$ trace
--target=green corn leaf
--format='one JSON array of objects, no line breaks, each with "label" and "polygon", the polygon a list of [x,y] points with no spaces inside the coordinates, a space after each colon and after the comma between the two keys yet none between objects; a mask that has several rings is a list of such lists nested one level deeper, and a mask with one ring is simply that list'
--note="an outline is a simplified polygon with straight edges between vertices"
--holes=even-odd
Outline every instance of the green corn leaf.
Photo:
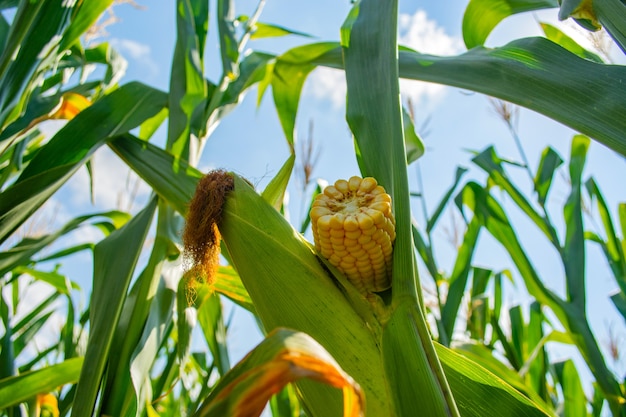
[{"label": "green corn leaf", "polygon": [[[499,379],[503,380],[506,384],[531,401],[547,415],[554,415],[552,407],[526,384],[523,377],[493,355],[493,351],[485,345],[470,342],[457,345],[453,350],[453,352],[460,355],[482,367]],[[509,402],[513,398],[508,398]]]},{"label": "green corn leaf", "polygon": [[171,322],[171,316],[175,297],[171,293],[176,290],[176,283],[172,283],[172,274],[162,272],[167,259],[178,255],[178,251],[167,237],[168,229],[178,224],[176,217],[171,216],[169,206],[159,200],[157,232],[147,264],[138,277],[125,301],[119,322],[116,328],[110,352],[109,367],[116,370],[108,379],[102,401],[103,408],[109,415],[125,415],[135,408],[140,412],[145,403],[142,399],[148,394],[140,387],[145,387],[143,381],[148,374],[156,353],[167,333],[165,329]]},{"label": "green corn leaf", "polygon": [[[470,208],[496,240],[500,242],[506,250],[519,271],[529,293],[540,303],[550,308],[567,331],[576,335],[575,341],[578,349],[589,365],[603,391],[609,400],[612,411],[619,408],[620,389],[612,374],[607,367],[584,313],[577,304],[568,303],[546,288],[521,246],[504,210],[498,204],[484,189],[474,182],[470,182],[465,187],[457,199]],[[575,163],[572,167],[574,173],[581,171],[582,167],[580,163]],[[492,324],[497,331],[499,327],[495,321]]]},{"label": "green corn leaf", "polygon": [[527,215],[544,234],[554,246],[559,247],[558,237],[554,228],[550,223],[548,219],[537,212],[523,194],[517,189],[508,176],[501,164],[502,160],[497,155],[493,146],[492,145],[471,160],[489,175],[491,180],[509,194],[518,207]]},{"label": "green corn leaf", "polygon": [[[478,47],[456,57],[439,57],[406,50],[399,50],[399,74],[403,78],[439,83],[486,94],[536,111],[593,138],[622,155],[626,155],[626,141],[622,133],[626,128],[626,122],[617,106],[611,104],[626,102],[626,92],[615,88],[625,76],[626,68],[620,66],[599,64],[581,58],[544,38],[522,38],[498,48]],[[337,68],[344,67],[340,48],[328,49],[326,53],[315,58],[306,52],[316,44],[298,48],[299,52],[309,63]]]},{"label": "green corn leaf", "polygon": [[300,227],[300,233],[304,234],[309,226],[311,221],[309,213],[313,203],[318,195],[322,193],[323,188],[326,184],[325,181],[317,179],[316,186],[311,195],[308,207],[306,211],[305,218],[304,218]]},{"label": "green corn leaf", "polygon": [[181,214],[186,215],[189,201],[194,194],[198,179],[202,177],[202,173],[183,160],[176,160],[172,154],[150,143],[141,140],[131,135],[122,135],[111,141],[108,146],[132,169],[147,183],[151,186],[158,195],[165,200]]},{"label": "green corn leaf", "polygon": [[44,72],[53,65],[59,51],[60,35],[68,25],[70,16],[77,4],[69,6],[63,4],[63,0],[52,0],[44,2],[20,2],[7,39],[3,53],[0,58],[0,130],[19,116],[25,106],[29,95],[34,86],[36,75]]},{"label": "green corn leaf", "polygon": [[472,277],[472,286],[470,292],[469,316],[467,322],[467,327],[470,332],[472,339],[484,341],[487,331],[487,326],[490,322],[492,313],[489,304],[489,298],[486,294],[487,285],[493,276],[493,271],[486,269],[474,267]]},{"label": "green corn leaf", "polygon": [[[164,273],[164,278],[158,281],[158,288],[154,291],[154,296],[151,301],[141,337],[137,342],[130,340],[134,348],[129,363],[123,363],[125,368],[130,365],[130,376],[132,381],[134,400],[138,415],[143,411],[146,402],[151,402],[150,390],[146,385],[150,378],[150,373],[164,341],[168,337],[173,315],[178,281],[178,276],[174,273]],[[126,408],[118,415],[129,415],[135,408],[127,401],[123,404]],[[111,405],[119,407],[115,400],[111,400]],[[140,291],[140,297],[144,295]],[[147,304],[147,302],[137,304]]]},{"label": "green corn leaf", "polygon": [[5,43],[10,31],[10,25],[7,21],[5,17],[2,15],[0,15],[0,39],[2,39],[2,41],[0,41],[0,57],[4,51]]},{"label": "green corn leaf", "polygon": [[273,65],[274,55],[254,51],[248,54],[242,59],[239,65],[239,74],[237,78],[229,83],[224,93],[220,104],[219,117],[223,117],[235,104],[239,103],[247,89],[256,83],[260,82],[270,76],[273,69]]},{"label": "green corn leaf", "polygon": [[48,272],[46,271],[41,271],[30,268],[22,267],[17,267],[13,272],[17,274],[27,274],[39,281],[44,282],[55,288],[56,292],[67,295],[70,295],[71,289],[80,290],[80,286],[74,282],[69,280],[64,276],[55,271]]},{"label": "green corn leaf", "polygon": [[[455,393],[455,398],[462,416],[466,417],[493,416],[501,415],[514,417],[555,416],[541,404],[541,400],[535,401],[524,396],[476,362],[461,355],[436,343],[437,353],[441,359],[451,387]],[[484,401],[476,402],[477,399],[484,399]]]},{"label": "green corn leaf", "polygon": [[225,296],[238,305],[254,314],[256,314],[252,301],[239,276],[233,268],[228,266],[220,266],[218,272],[215,282],[213,286],[215,291]]},{"label": "green corn leaf", "polygon": [[515,14],[549,8],[555,8],[559,6],[558,0],[471,0],[466,8],[463,19],[463,36],[465,44],[468,49],[478,46],[483,45],[488,36],[495,27],[504,19]]},{"label": "green corn leaf", "polygon": [[563,163],[563,161],[556,151],[550,147],[544,148],[534,180],[534,187],[537,194],[537,198],[540,205],[544,206],[557,168]]},{"label": "green corn leaf", "polygon": [[0,242],[3,241],[75,173],[99,147],[113,136],[122,134],[137,126],[160,111],[165,105],[165,94],[136,82],[124,86],[94,103],[65,125],[36,155],[14,184],[0,193]]},{"label": "green corn leaf", "polygon": [[245,24],[251,32],[251,39],[258,39],[274,37],[279,37],[291,35],[295,35],[310,38],[314,37],[312,35],[302,32],[290,29],[283,26],[258,22],[254,23],[252,27],[248,27],[248,22],[249,20],[248,16],[242,15],[237,18],[238,22]]},{"label": "green corn leaf", "polygon": [[[12,330],[14,341],[14,350],[16,356],[20,354],[22,350],[31,340],[37,333],[37,329],[41,328],[45,322],[51,315],[53,312],[52,305],[59,297],[59,293],[53,293],[37,304],[26,314],[18,322],[14,324]],[[28,300],[20,300],[23,302]]]},{"label": "green corn leaf", "polygon": [[576,368],[572,360],[568,360],[564,362],[555,363],[556,372],[563,390],[564,399],[563,400],[564,407],[563,414],[564,417],[586,417],[587,415],[586,409],[587,405],[586,397]]},{"label": "green corn leaf", "polygon": [[545,400],[549,400],[546,377],[548,373],[548,358],[544,347],[534,348],[539,345],[543,337],[543,327],[544,317],[539,304],[533,301],[530,307],[530,320],[526,328],[525,357],[526,363],[529,363],[528,375],[530,384],[534,392],[538,393],[540,397]]},{"label": "green corn leaf", "polygon": [[510,342],[513,349],[513,356],[508,358],[514,368],[519,370],[523,364],[525,356],[524,353],[524,346],[526,339],[526,327],[522,315],[521,307],[518,305],[509,309],[509,317],[511,338]]},{"label": "green corn leaf", "polygon": [[540,22],[540,25],[546,37],[547,38],[557,44],[580,57],[599,63],[605,62],[596,54],[584,48],[573,39],[556,27],[548,23]]},{"label": "green corn leaf", "polygon": [[[100,64],[106,66],[104,77],[101,82],[104,93],[108,93],[111,90],[117,87],[117,83],[124,74],[128,64],[124,57],[117,52],[108,42],[103,42],[93,47],[81,50],[81,54],[77,57],[71,57],[67,59],[73,58],[77,61],[75,65],[80,66],[81,70],[89,64]],[[77,90],[83,86],[88,84],[82,84],[77,86]]]},{"label": "green corn leaf", "polygon": [[122,228],[116,231],[96,246],[94,258],[94,279],[92,295],[90,306],[90,334],[85,359],[89,363],[88,367],[83,368],[78,384],[72,411],[72,416],[81,416],[91,414],[94,410],[115,330],[122,311],[123,305],[132,276],[157,205],[154,197],[148,205]]},{"label": "green corn leaf", "polygon": [[[208,86],[204,78],[203,49],[198,49],[205,43],[206,29],[205,25],[208,18],[208,2],[198,1],[178,0],[177,5],[176,21],[177,25],[177,37],[172,64],[170,81],[168,130],[167,149],[176,156],[188,160],[196,160],[200,155],[190,155],[190,146],[191,142],[199,139],[190,137],[193,115],[201,111],[200,107],[204,106],[208,91]],[[194,133],[198,136],[199,125]]]},{"label": "green corn leaf", "polygon": [[[30,321],[27,326],[21,334],[17,335],[14,340],[14,347],[15,355],[17,358],[42,330],[54,313],[53,311],[48,311]],[[55,293],[54,298],[55,300],[57,298]],[[52,299],[52,296],[45,301]]]},{"label": "green corn leaf", "polygon": [[582,196],[581,192],[582,182],[582,173],[590,140],[582,135],[575,135],[572,142],[569,168],[571,188],[570,194],[563,208],[564,217],[566,228],[566,233],[562,251],[562,255],[567,285],[568,301],[576,306],[583,312],[585,308],[586,292],[585,277],[585,263],[584,230],[582,215]]},{"label": "green corn leaf", "polygon": [[457,205],[469,207],[492,235],[504,246],[523,278],[529,292],[541,303],[551,308],[564,325],[568,322],[563,303],[557,296],[544,285],[534,267],[521,246],[504,210],[488,192],[475,182],[469,182],[457,197]]},{"label": "green corn leaf", "polygon": [[216,293],[212,293],[205,286],[199,289],[196,301],[196,307],[198,311],[198,321],[202,328],[204,336],[212,355],[215,366],[221,377],[231,369],[230,360],[226,344],[226,336],[227,334],[223,316],[223,308],[220,298]]},{"label": "green corn leaf", "polygon": [[626,294],[626,259],[620,239],[617,235],[611,217],[610,212],[603,196],[598,186],[592,177],[584,184],[591,198],[596,200],[598,213],[602,222],[606,239],[606,243],[602,238],[597,241],[602,244],[605,255],[620,289],[622,293]]},{"label": "green corn leaf", "polygon": [[18,404],[36,396],[37,394],[55,391],[58,387],[67,384],[75,383],[78,379],[83,363],[83,358],[72,358],[59,364],[53,365],[37,370],[28,372],[21,375],[7,378],[0,380],[0,409],[2,409]]},{"label": "green corn leaf", "polygon": [[218,0],[217,5],[218,26],[220,45],[221,59],[223,70],[223,77],[233,79],[238,76],[239,47],[239,43],[236,38],[234,22],[235,22],[235,13],[234,9],[235,5],[232,0]]},{"label": "green corn leaf", "polygon": [[471,266],[472,256],[476,248],[481,226],[480,221],[475,218],[468,224],[461,246],[458,249],[456,258],[453,270],[449,279],[449,289],[445,304],[441,312],[441,318],[447,337],[451,340],[462,299],[463,299]]},{"label": "green corn leaf", "polygon": [[262,194],[263,198],[277,210],[279,211],[283,203],[284,197],[288,183],[292,173],[295,161],[295,154],[292,153],[276,175],[266,187]]},{"label": "green corn leaf", "polygon": [[407,166],[424,155],[425,149],[423,142],[415,130],[413,121],[410,115],[403,106],[402,108],[404,136],[407,160]]},{"label": "green corn leaf", "polygon": [[73,12],[71,23],[64,33],[60,46],[60,50],[68,49],[72,44],[78,40],[81,35],[91,27],[105,10],[110,7],[114,0],[95,0],[97,1],[80,2]]},{"label": "green corn leaf", "polygon": [[[94,218],[103,217],[114,219],[119,227],[128,219],[128,215],[124,213],[116,211],[110,211],[108,212],[96,213],[89,215],[80,216],[70,221],[54,233],[36,238],[27,237],[21,240],[18,244],[7,250],[0,253],[0,276],[12,270],[20,265],[27,265],[33,261],[32,257],[42,250],[50,245],[62,236],[75,230],[89,220]],[[41,262],[48,260],[55,259],[52,255],[38,260]],[[58,253],[60,257],[64,253]]]},{"label": "green corn leaf", "polygon": [[270,401],[270,408],[273,417],[300,417],[303,411],[302,411],[295,391],[293,386],[289,385],[273,397]]},{"label": "green corn leaf", "polygon": [[308,75],[316,66],[310,62],[316,59],[337,47],[337,43],[318,43],[320,44],[308,45],[304,49],[295,48],[276,58],[273,73],[271,79],[272,92],[275,106],[284,132],[291,149],[294,145],[294,132],[299,100],[303,85],[305,80]]},{"label": "green corn leaf", "polygon": [[455,190],[463,176],[469,169],[462,167],[457,167],[453,183],[443,196],[434,212],[427,221],[426,232],[429,233],[433,230],[440,217],[448,203]]},{"label": "green corn leaf", "polygon": [[12,339],[13,335],[13,329],[11,325],[12,316],[13,316],[12,312],[5,300],[5,294],[0,293],[0,312],[2,319],[2,323],[5,329],[4,334],[0,339],[0,345],[2,349],[0,352],[0,378],[4,378],[14,376],[17,370],[15,362],[15,352],[14,352]]},{"label": "green corn leaf", "polygon": [[430,274],[436,282],[441,278],[441,276],[437,263],[433,253],[432,248],[425,240],[421,233],[414,222],[412,226],[413,236],[413,243],[418,253],[422,259],[426,266]]},{"label": "green corn leaf", "polygon": [[625,321],[626,321],[626,295],[622,292],[618,292],[618,293],[611,295],[610,298],[616,308],[620,314],[621,314]]}]

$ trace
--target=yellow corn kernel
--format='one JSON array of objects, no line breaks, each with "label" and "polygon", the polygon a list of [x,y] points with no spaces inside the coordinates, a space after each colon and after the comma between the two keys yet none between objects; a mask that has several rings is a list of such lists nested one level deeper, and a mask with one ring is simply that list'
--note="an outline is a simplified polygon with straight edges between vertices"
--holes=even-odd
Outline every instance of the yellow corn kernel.
[{"label": "yellow corn kernel", "polygon": [[395,239],[395,220],[392,213],[391,198],[373,177],[362,178],[354,176],[347,180],[337,180],[334,185],[326,187],[323,193],[317,196],[312,205],[310,216],[316,248],[320,254],[341,271],[356,288],[364,294],[382,291],[391,286],[391,267],[393,243]]}]

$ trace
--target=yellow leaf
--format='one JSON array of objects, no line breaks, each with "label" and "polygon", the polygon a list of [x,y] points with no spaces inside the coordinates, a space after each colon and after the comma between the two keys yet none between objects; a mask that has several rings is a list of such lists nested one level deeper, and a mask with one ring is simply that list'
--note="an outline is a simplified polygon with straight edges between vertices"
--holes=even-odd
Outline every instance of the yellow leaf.
[{"label": "yellow leaf", "polygon": [[91,105],[91,101],[85,97],[79,94],[71,92],[65,92],[62,96],[59,104],[47,118],[50,119],[63,119],[70,120],[87,107]]}]

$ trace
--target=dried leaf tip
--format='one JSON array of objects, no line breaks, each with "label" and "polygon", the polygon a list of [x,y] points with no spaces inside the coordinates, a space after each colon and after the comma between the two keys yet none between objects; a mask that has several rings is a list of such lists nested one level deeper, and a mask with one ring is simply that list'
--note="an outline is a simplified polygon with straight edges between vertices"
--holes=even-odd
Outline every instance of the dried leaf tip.
[{"label": "dried leaf tip", "polygon": [[206,174],[198,183],[194,196],[190,202],[183,236],[185,277],[186,281],[187,297],[191,305],[195,300],[195,289],[198,285],[206,283],[213,284],[218,267],[220,248],[220,234],[218,228],[222,215],[222,211],[228,193],[234,189],[234,179],[232,175],[223,170],[215,170]]}]

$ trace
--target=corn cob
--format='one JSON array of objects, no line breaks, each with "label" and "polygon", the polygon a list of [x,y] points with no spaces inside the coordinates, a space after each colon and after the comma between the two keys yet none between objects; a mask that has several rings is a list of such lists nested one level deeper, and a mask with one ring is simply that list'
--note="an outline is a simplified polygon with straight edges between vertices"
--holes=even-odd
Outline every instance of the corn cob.
[{"label": "corn cob", "polygon": [[310,215],[316,250],[333,265],[338,268],[362,294],[383,291],[391,286],[392,245],[395,239],[395,220],[391,210],[391,198],[373,177],[362,178],[353,175],[348,181],[341,179],[336,181],[334,185],[326,187],[323,193],[318,195],[312,205]]}]

